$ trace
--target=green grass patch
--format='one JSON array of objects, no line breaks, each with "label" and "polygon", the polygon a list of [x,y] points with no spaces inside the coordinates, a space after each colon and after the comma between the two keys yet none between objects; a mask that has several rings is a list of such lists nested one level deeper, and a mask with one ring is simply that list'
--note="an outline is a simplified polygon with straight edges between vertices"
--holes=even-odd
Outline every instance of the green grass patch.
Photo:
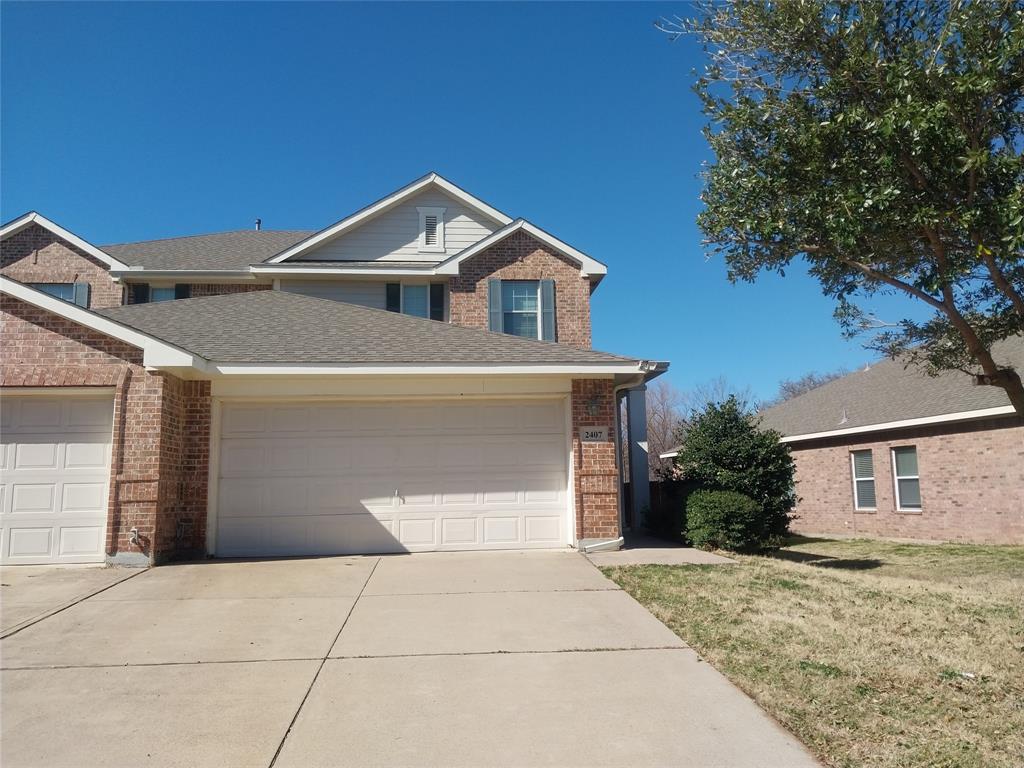
[{"label": "green grass patch", "polygon": [[1024,548],[797,539],[769,556],[737,556],[739,566],[640,566],[611,568],[604,571],[808,745],[826,764],[848,768],[990,768],[1020,768],[1024,757]]}]

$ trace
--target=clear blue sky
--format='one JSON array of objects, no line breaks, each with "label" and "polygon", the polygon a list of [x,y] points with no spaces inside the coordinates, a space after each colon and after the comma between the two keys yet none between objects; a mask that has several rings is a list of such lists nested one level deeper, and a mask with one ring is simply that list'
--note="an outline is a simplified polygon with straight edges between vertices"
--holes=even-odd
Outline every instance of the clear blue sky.
[{"label": "clear blue sky", "polygon": [[513,216],[523,216],[609,265],[609,275],[593,298],[594,347],[604,350],[672,361],[671,381],[682,389],[721,375],[763,397],[773,394],[781,378],[863,364],[874,355],[843,339],[817,284],[796,270],[785,278],[765,277],[754,285],[729,285],[722,262],[705,258],[697,226],[700,162],[708,157],[697,100],[688,89],[701,52],[691,40],[670,43],[651,23],[661,15],[686,11],[686,4],[302,4],[298,3],[56,4],[5,2],[2,7],[2,127],[0,202],[4,222],[33,208],[94,243],[101,244],[246,228],[259,216],[267,229],[318,229],[433,169]]}]

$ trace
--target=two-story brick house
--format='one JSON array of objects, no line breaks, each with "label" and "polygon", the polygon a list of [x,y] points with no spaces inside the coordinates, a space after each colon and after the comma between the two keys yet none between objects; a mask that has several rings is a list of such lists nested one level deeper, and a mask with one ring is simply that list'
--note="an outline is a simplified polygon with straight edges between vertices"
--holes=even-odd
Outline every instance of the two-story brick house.
[{"label": "two-story brick house", "polygon": [[[0,549],[4,563],[104,561],[145,564],[180,555],[270,555],[574,546],[621,537],[617,404],[627,397],[631,414],[643,414],[643,384],[667,365],[591,350],[590,296],[608,271],[603,264],[522,219],[515,220],[435,174],[431,174],[317,232],[251,230],[97,247],[34,212],[0,227],[2,486]],[[630,438],[631,466],[644,473],[642,416]]]}]

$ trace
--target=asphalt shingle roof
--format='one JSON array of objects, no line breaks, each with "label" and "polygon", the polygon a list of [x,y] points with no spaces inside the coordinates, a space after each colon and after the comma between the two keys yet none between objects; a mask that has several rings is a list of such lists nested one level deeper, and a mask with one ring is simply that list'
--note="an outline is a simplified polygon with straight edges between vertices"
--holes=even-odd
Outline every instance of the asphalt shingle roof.
[{"label": "asphalt shingle roof", "polygon": [[104,252],[126,264],[143,267],[148,270],[246,270],[250,264],[262,262],[312,235],[314,231],[298,230],[279,231],[273,230],[240,230],[228,232],[101,246]]},{"label": "asphalt shingle roof", "polygon": [[101,315],[213,361],[228,363],[319,363],[324,364],[367,363],[397,363],[576,364],[636,362],[632,359],[550,342],[537,341],[282,291],[258,291],[245,293],[124,306],[96,311]]},{"label": "asphalt shingle roof", "polygon": [[[905,367],[904,361],[887,359],[833,381],[764,411],[763,424],[786,435],[803,435],[1010,405],[1007,395],[999,387],[974,385],[971,377],[959,372],[948,372],[930,378],[919,367]],[[1010,365],[1024,372],[1024,336],[1018,336],[997,344],[992,350],[997,362]]]}]

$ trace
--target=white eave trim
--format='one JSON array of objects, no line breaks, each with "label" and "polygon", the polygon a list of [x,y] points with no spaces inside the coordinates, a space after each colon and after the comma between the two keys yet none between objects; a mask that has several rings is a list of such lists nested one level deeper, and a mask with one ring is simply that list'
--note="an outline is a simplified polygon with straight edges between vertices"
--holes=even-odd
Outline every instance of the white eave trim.
[{"label": "white eave trim", "polygon": [[603,277],[607,272],[608,267],[525,220],[520,218],[512,222],[471,246],[441,262],[437,267],[436,274],[443,275],[459,275],[459,265],[464,261],[471,258],[519,230],[523,230],[541,242],[578,263],[583,277]]},{"label": "white eave trim", "polygon": [[789,443],[891,430],[913,427],[955,422],[968,421],[1014,414],[1015,410],[1012,405],[1004,406],[909,419],[820,432],[786,436],[781,438],[780,442]]},{"label": "white eave trim", "polygon": [[12,221],[0,228],[0,239],[1,241],[35,223],[41,226],[105,264],[112,269],[126,270],[131,268],[90,243],[46,218],[39,213],[32,211]]},{"label": "white eave trim", "polygon": [[0,276],[0,292],[113,338],[143,350],[143,364],[147,367],[181,367],[203,369],[206,363],[202,358],[178,347],[106,318],[91,311],[49,295],[16,281]]},{"label": "white eave trim", "polygon": [[172,280],[178,282],[203,281],[216,282],[229,281],[233,282],[244,281],[254,281],[258,278],[247,268],[243,271],[233,270],[153,270],[130,268],[123,270],[111,270],[111,277],[117,280],[122,280],[128,282],[148,280]]},{"label": "white eave trim", "polygon": [[325,276],[334,275],[371,275],[428,276],[436,274],[436,265],[432,263],[426,263],[421,267],[411,267],[406,265],[401,267],[390,267],[384,266],[388,262],[382,262],[382,266],[366,267],[345,267],[344,262],[340,261],[338,266],[313,266],[303,267],[301,262],[291,262],[280,264],[252,265],[251,269],[253,274],[279,277],[315,275]]},{"label": "white eave trim", "polygon": [[343,364],[339,365],[308,363],[277,364],[213,362],[205,368],[211,374],[274,376],[280,375],[321,376],[344,375],[567,375],[600,375],[635,374],[643,371],[641,362],[567,364],[517,364],[498,365],[486,363],[475,364],[461,363],[417,364],[400,363],[394,364]]},{"label": "white eave trim", "polygon": [[390,208],[414,196],[429,186],[435,186],[472,209],[485,215],[503,225],[507,225],[512,221],[511,217],[492,207],[435,173],[430,173],[348,217],[326,228],[265,261],[266,264],[274,264],[289,260],[351,230],[368,220]]}]

